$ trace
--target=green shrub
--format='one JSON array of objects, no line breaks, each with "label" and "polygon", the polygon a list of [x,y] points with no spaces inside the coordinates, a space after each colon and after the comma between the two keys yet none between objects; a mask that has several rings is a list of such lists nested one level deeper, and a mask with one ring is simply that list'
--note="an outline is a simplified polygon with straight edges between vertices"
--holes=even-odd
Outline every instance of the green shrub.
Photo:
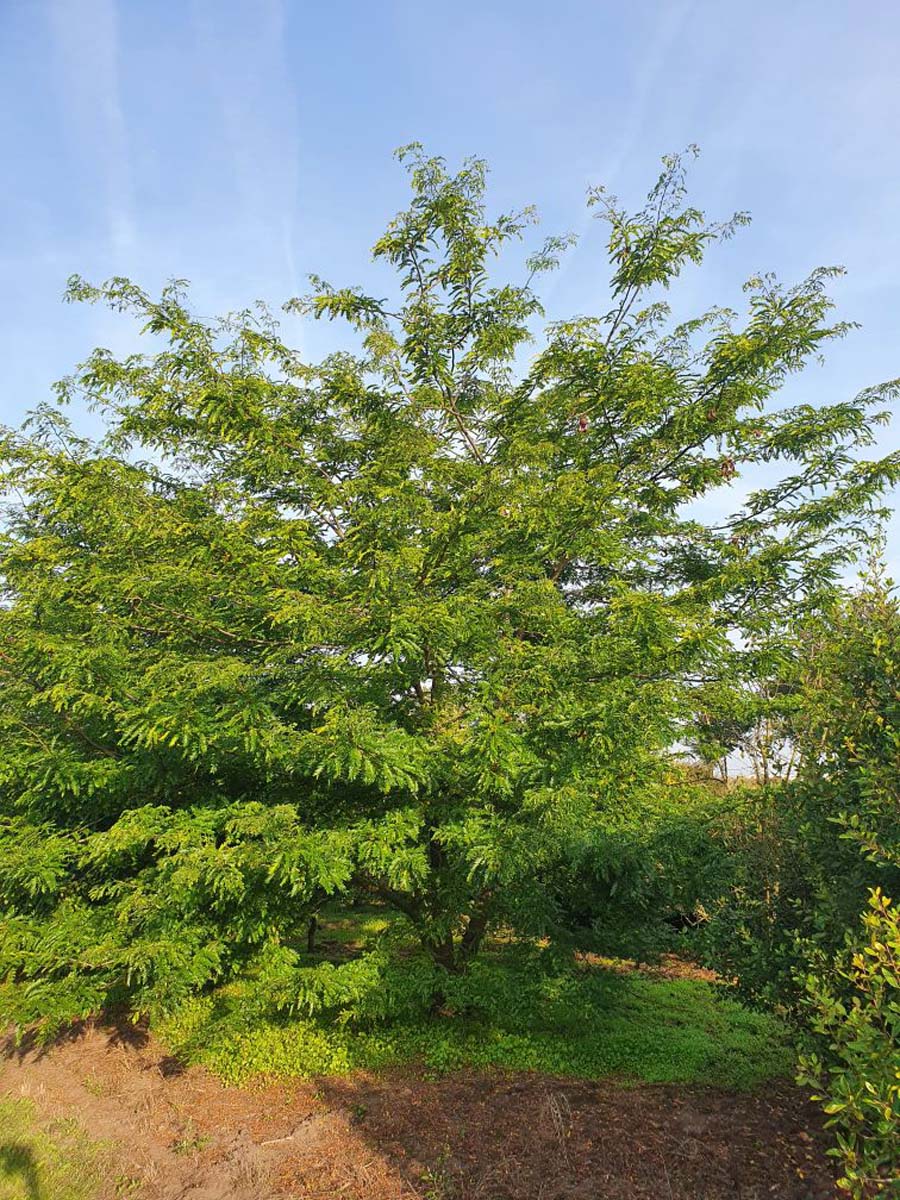
[{"label": "green shrub", "polygon": [[739,994],[748,1002],[797,1014],[803,991],[802,981],[813,953],[835,953],[865,901],[872,874],[853,847],[841,838],[841,830],[831,819],[836,810],[822,795],[798,782],[772,784],[732,793],[732,809],[716,831],[728,863],[723,890],[704,901],[709,917],[695,942],[704,961],[726,978],[735,980]]},{"label": "green shrub", "polygon": [[900,895],[900,604],[891,589],[876,573],[862,590],[802,629],[798,640],[805,653],[793,735],[803,758],[797,780],[745,792],[722,833],[731,861],[729,885],[709,905],[712,918],[703,935],[706,959],[723,975],[736,979],[743,995],[754,1002],[778,1005],[800,1017],[810,963],[834,958],[855,926],[873,888]]},{"label": "green shrub", "polygon": [[[900,1195],[900,929],[897,910],[887,898],[900,886],[900,603],[876,571],[862,591],[802,630],[807,653],[793,733],[803,758],[797,782],[762,789],[737,815],[728,837],[734,866],[731,885],[720,899],[704,937],[708,956],[717,969],[736,978],[742,994],[760,1003],[776,1003],[808,1027],[809,1048],[802,1061],[801,1080],[817,1089],[838,1141],[833,1151],[843,1165],[843,1186],[855,1196]],[[859,913],[865,909],[863,937],[858,934]]]},{"label": "green shrub", "polygon": [[560,925],[581,945],[603,954],[648,961],[683,944],[680,926],[704,919],[704,902],[725,888],[731,866],[728,850],[719,828],[735,804],[735,796],[709,780],[692,779],[686,769],[673,765],[662,780],[608,814],[599,828],[586,831],[559,875],[556,891]]},{"label": "green shrub", "polygon": [[[824,1058],[814,1052],[801,1058],[801,1081],[817,1089],[838,1144],[832,1153],[841,1159],[843,1174],[840,1184],[856,1199],[871,1195],[900,1196],[900,910],[878,890],[872,893],[869,910],[863,918],[864,933],[833,961],[833,972],[811,974],[806,984],[814,1031],[824,1045]],[[835,978],[846,986],[835,989]]]}]

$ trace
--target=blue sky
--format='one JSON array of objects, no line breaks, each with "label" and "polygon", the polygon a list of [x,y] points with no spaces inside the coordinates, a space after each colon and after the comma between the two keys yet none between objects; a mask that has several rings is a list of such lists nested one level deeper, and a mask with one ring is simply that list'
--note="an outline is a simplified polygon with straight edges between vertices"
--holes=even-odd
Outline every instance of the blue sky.
[{"label": "blue sky", "polygon": [[[549,232],[579,231],[582,239],[546,296],[553,317],[598,309],[605,296],[601,228],[584,217],[585,187],[602,181],[629,203],[637,203],[655,176],[660,155],[697,141],[703,155],[692,171],[692,198],[713,216],[748,208],[754,223],[679,286],[674,297],[681,313],[713,303],[740,303],[740,283],[749,274],[771,269],[790,282],[821,263],[846,265],[849,275],[835,287],[840,316],[863,326],[789,387],[790,400],[833,401],[900,372],[900,5],[894,0],[632,0],[627,4],[593,0],[459,0],[454,4],[344,0],[0,0],[0,136],[6,168],[0,226],[0,420],[13,424],[49,394],[49,385],[97,344],[132,349],[134,332],[120,317],[59,302],[66,277],[76,271],[93,280],[126,273],[153,290],[171,275],[190,278],[198,308],[208,315],[262,298],[275,305],[304,290],[304,275],[313,270],[338,283],[373,280],[367,249],[404,198],[404,178],[390,151],[413,138],[452,160],[475,152],[491,162],[492,194],[499,208],[536,202]],[[336,333],[290,320],[289,335],[311,357],[328,350]],[[890,558],[900,574],[900,524],[893,522]],[[900,446],[900,421],[882,438],[885,450]]]}]

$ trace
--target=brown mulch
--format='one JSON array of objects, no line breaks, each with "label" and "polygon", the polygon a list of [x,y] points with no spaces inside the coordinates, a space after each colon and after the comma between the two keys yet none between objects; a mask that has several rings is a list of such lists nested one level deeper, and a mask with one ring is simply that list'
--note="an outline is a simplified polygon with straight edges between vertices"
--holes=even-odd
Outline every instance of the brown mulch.
[{"label": "brown mulch", "polygon": [[763,1197],[820,1200],[837,1196],[818,1113],[799,1091],[789,1085],[770,1086],[760,1094],[738,1094],[709,1089],[668,1086],[619,1086],[610,1081],[591,1083],[532,1076],[505,1077],[466,1073],[433,1082],[354,1078],[330,1081],[325,1090],[331,1101],[356,1110],[358,1126],[373,1147],[405,1166],[406,1177],[415,1182],[425,1166],[450,1195],[470,1200],[634,1200],[756,1200]]},{"label": "brown mulch", "polygon": [[46,1051],[7,1045],[0,1059],[0,1094],[30,1096],[47,1119],[74,1114],[93,1137],[114,1141],[122,1171],[103,1200],[113,1200],[124,1176],[135,1183],[128,1195],[145,1200],[263,1200],[290,1197],[347,1200],[759,1200],[824,1200],[837,1197],[819,1114],[796,1089],[784,1083],[751,1095],[673,1086],[624,1086],[612,1081],[591,1083],[537,1076],[466,1072],[431,1081],[409,1072],[240,1088],[228,1087],[198,1068],[185,1069],[142,1032],[82,1026]]}]

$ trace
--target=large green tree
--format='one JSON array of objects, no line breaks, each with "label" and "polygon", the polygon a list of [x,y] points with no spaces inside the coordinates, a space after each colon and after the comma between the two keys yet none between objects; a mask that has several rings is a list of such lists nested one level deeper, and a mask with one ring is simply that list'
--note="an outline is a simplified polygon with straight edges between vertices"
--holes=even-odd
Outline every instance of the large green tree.
[{"label": "large green tree", "polygon": [[[105,437],[86,442],[49,406],[3,441],[3,487],[11,502],[0,554],[5,601],[0,617],[0,899],[5,913],[0,948],[8,1005],[23,1016],[85,1011],[128,994],[136,1005],[167,1004],[254,961],[290,996],[306,978],[294,948],[316,896],[352,887],[400,910],[439,973],[463,970],[493,923],[532,933],[547,926],[559,864],[657,784],[664,755],[696,714],[698,687],[754,671],[786,613],[817,604],[861,544],[900,461],[860,462],[889,385],[832,406],[774,404],[781,383],[846,327],[829,321],[828,269],[788,289],[767,278],[750,280],[746,315],[719,308],[678,321],[659,297],[675,277],[745,219],[713,224],[686,202],[681,159],[669,159],[644,208],[632,215],[598,189],[588,199],[609,230],[610,287],[606,311],[542,327],[536,281],[555,266],[569,238],[540,243],[514,284],[495,279],[497,254],[528,234],[532,213],[486,217],[484,163],[469,159],[456,174],[414,146],[405,150],[413,197],[375,246],[375,256],[396,271],[396,293],[387,300],[313,279],[314,294],[287,309],[350,322],[358,348],[311,365],[283,341],[277,324],[261,309],[210,322],[193,315],[178,282],[155,299],[124,278],[96,287],[73,279],[67,296],[132,313],[152,340],[150,352],[121,359],[99,349],[59,389],[60,400],[83,397],[105,418]],[[691,503],[749,478],[759,463],[784,465],[727,517],[700,521]]]}]

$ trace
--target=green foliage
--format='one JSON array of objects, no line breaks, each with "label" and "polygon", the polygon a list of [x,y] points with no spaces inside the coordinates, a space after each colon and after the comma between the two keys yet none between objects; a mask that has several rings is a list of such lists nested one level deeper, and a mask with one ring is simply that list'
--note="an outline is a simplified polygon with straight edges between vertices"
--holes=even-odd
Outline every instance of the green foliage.
[{"label": "green foliage", "polygon": [[708,958],[725,976],[736,977],[746,997],[798,1010],[810,961],[821,956],[832,957],[842,949],[847,933],[855,928],[873,887],[897,895],[900,873],[900,603],[876,571],[859,594],[845,599],[804,627],[799,637],[801,672],[792,732],[802,756],[799,774],[794,783],[747,791],[722,833],[731,856],[732,884],[712,908],[713,918],[704,934]]},{"label": "green foliage", "polygon": [[0,987],[0,1007],[6,1017],[24,1025],[44,1020],[49,1034],[58,1023],[130,999],[138,1010],[170,1007],[196,991],[277,948],[273,938],[300,936],[304,915],[302,901],[319,888],[333,889],[347,872],[328,834],[301,833],[294,808],[250,803],[174,812],[168,806],[145,806],[127,811],[105,831],[91,832],[79,826],[65,836],[50,826],[37,827],[17,816],[0,823],[0,884],[13,912],[0,928],[0,963],[13,965],[13,972]]},{"label": "green foliage", "polygon": [[603,953],[650,961],[662,952],[676,950],[695,941],[694,931],[706,921],[705,903],[722,892],[734,876],[730,848],[722,830],[729,826],[742,793],[715,785],[711,780],[693,777],[687,768],[673,765],[657,787],[648,788],[640,798],[606,815],[580,844],[560,874],[558,906],[560,924],[583,946]]},{"label": "green foliage", "polygon": [[[653,1082],[696,1082],[743,1089],[790,1072],[794,1061],[783,1028],[775,1018],[746,1010],[715,986],[691,980],[657,980],[637,974],[621,974],[585,967],[579,970],[550,954],[529,953],[522,959],[514,952],[481,956],[466,976],[454,977],[446,986],[448,1010],[455,1018],[427,1016],[430,987],[419,988],[419,1006],[409,1005],[409,994],[392,1007],[391,1020],[360,1020],[357,1007],[345,1013],[346,1020],[297,1018],[262,1013],[252,1002],[259,995],[251,983],[235,984],[214,995],[191,1000],[158,1028],[175,1052],[203,1064],[233,1083],[258,1075],[305,1076],[340,1074],[356,1068],[377,1069],[415,1061],[425,1070],[442,1072],[467,1066],[538,1071],[593,1079],[614,1075]],[[404,986],[404,973],[396,970],[380,993]]]},{"label": "green foliage", "polygon": [[0,1096],[0,1200],[34,1200],[35,1196],[56,1200],[93,1200],[114,1178],[108,1148],[90,1139],[76,1121],[58,1120],[51,1123],[41,1122],[31,1100]]},{"label": "green foliage", "polygon": [[[535,280],[555,265],[569,239],[552,237],[527,254],[519,283],[494,279],[497,254],[528,234],[532,212],[487,216],[484,163],[469,159],[455,175],[413,145],[400,154],[410,171],[412,198],[375,246],[375,256],[397,273],[394,294],[385,301],[313,278],[313,293],[288,311],[350,322],[358,350],[305,364],[263,308],[208,322],[193,314],[178,280],[156,299],[121,277],[96,288],[74,277],[67,297],[133,315],[150,341],[148,352],[121,358],[99,348],[57,390],[98,410],[106,432],[96,443],[77,437],[57,406],[39,408],[25,428],[0,438],[0,488],[10,504],[0,544],[0,879],[2,1014],[52,1024],[118,1002],[146,1011],[173,1010],[191,995],[249,974],[270,978],[285,1007],[302,1010],[371,995],[372,964],[311,972],[299,958],[308,917],[326,896],[351,891],[397,908],[438,970],[464,973],[491,927],[541,934],[558,922],[556,882],[574,855],[590,854],[664,774],[664,752],[693,725],[703,680],[742,680],[760,664],[747,639],[774,637],[797,608],[816,608],[866,541],[884,489],[900,475],[900,456],[861,462],[893,384],[831,406],[777,407],[780,384],[847,327],[830,321],[829,269],[786,289],[767,277],[749,281],[746,316],[720,309],[676,319],[661,290],[744,220],[715,224],[686,203],[683,162],[669,158],[643,209],[632,215],[598,191],[590,197],[608,228],[609,296],[606,311],[543,328]],[[702,522],[690,506],[766,463],[766,479],[725,522]]]},{"label": "green foliage", "polygon": [[824,1048],[822,1055],[810,1053],[801,1060],[801,1081],[818,1090],[838,1143],[832,1152],[840,1159],[843,1173],[839,1184],[859,1200],[871,1195],[900,1196],[900,911],[877,889],[871,896],[869,910],[863,917],[863,937],[854,937],[847,949],[836,957],[830,971],[811,975],[806,983],[814,1031]]},{"label": "green foliage", "polygon": [[685,742],[701,763],[718,769],[723,782],[729,781],[729,758],[736,755],[752,768],[755,784],[761,786],[791,778],[797,764],[798,748],[791,738],[791,723],[800,701],[795,683],[789,677],[796,669],[796,649],[780,630],[775,643],[756,636],[748,650],[748,673],[740,680],[717,680],[701,685],[697,693],[698,709],[693,727]]},{"label": "green foliage", "polygon": [[871,1195],[900,1195],[900,928],[897,909],[888,898],[900,885],[900,606],[897,596],[876,569],[861,592],[830,609],[802,629],[803,669],[791,730],[803,757],[796,782],[751,792],[728,833],[734,875],[703,937],[712,962],[737,980],[742,993],[760,1002],[779,1003],[808,1026],[808,1048],[801,1062],[801,1081],[816,1089],[835,1132],[844,1188],[860,1200]]},{"label": "green foliage", "polygon": [[[806,984],[814,1034],[818,1035],[819,1051],[802,1064],[808,1082],[818,1087],[836,1133],[844,1187],[858,1198],[875,1193],[900,1197],[900,913],[879,885],[872,888],[860,933],[852,932],[832,963],[811,973]],[[900,881],[900,602],[876,574],[867,591],[845,616],[837,638],[829,640],[818,662],[818,691],[808,711],[809,729],[823,747],[817,764],[819,775],[831,783],[842,807],[836,819],[844,840],[858,853],[869,877],[895,894]]]},{"label": "green foliage", "polygon": [[812,666],[797,736],[808,749],[808,764],[804,774],[805,787],[822,795],[824,804],[830,804],[841,836],[890,888],[900,881],[900,655],[900,598],[876,566],[862,592],[841,607],[813,633]]},{"label": "green foliage", "polygon": [[[794,785],[771,785],[765,788],[736,791],[731,816],[722,822],[719,834],[731,868],[705,902],[710,919],[700,932],[699,942],[705,961],[726,978],[733,978],[743,999],[764,1007],[776,1006],[795,1013],[803,987],[799,979],[809,960],[810,952],[826,937],[838,945],[846,927],[833,917],[836,899],[844,906],[847,896],[830,892],[827,862],[847,859],[855,867],[855,859],[840,841],[837,829],[827,823],[827,816],[809,815],[804,802],[808,798]],[[845,921],[855,918],[855,895],[846,910]]]}]

